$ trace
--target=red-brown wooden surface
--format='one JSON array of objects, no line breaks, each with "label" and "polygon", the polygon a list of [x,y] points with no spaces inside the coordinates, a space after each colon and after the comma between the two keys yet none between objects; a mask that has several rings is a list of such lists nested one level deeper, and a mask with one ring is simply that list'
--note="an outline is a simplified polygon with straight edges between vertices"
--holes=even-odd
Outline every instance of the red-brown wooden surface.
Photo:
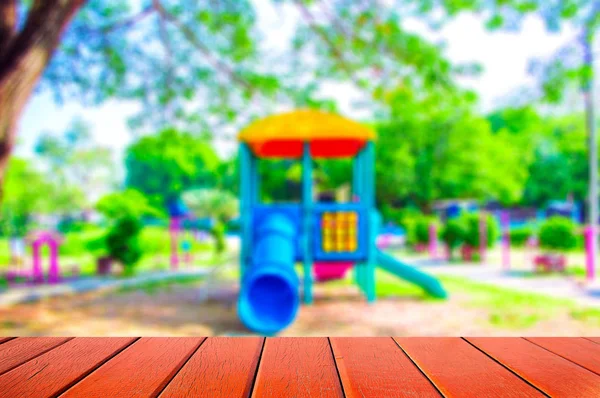
[{"label": "red-brown wooden surface", "polygon": [[440,397],[440,395],[428,379],[416,368],[408,357],[399,349],[392,338],[331,338],[331,344],[334,352],[335,358],[346,396],[351,397],[377,396],[388,397]]},{"label": "red-brown wooden surface", "polygon": [[13,398],[38,397],[51,396],[61,393],[73,384],[82,379],[89,373],[135,340],[134,338],[108,338],[104,339],[90,338],[78,338],[69,341],[0,376],[0,397]]},{"label": "red-brown wooden surface", "polygon": [[37,338],[25,337],[11,340],[0,345],[0,375],[35,357],[40,355],[69,340],[69,338],[48,337],[44,338]]},{"label": "red-brown wooden surface", "polygon": [[245,397],[250,395],[264,341],[264,338],[221,338],[211,338],[203,344],[176,376],[160,396],[161,398],[198,397]]},{"label": "red-brown wooden surface", "polygon": [[599,375],[600,375],[600,344],[591,341],[583,338],[562,339],[550,338],[526,338],[530,341],[585,368]]},{"label": "red-brown wooden surface", "polygon": [[254,388],[254,396],[261,397],[339,397],[343,395],[332,352],[327,338],[281,338],[277,339],[268,339],[265,344]]},{"label": "red-brown wooden surface", "polygon": [[0,337],[0,344],[1,344],[6,341],[13,339],[12,337]]},{"label": "red-brown wooden surface", "polygon": [[543,394],[525,383],[511,372],[492,360],[465,341],[459,338],[394,338],[398,343],[419,368],[424,372],[444,395],[448,397],[496,397],[503,396],[526,397],[543,397]]},{"label": "red-brown wooden surface", "polygon": [[600,397],[600,377],[586,369],[524,339],[514,338],[467,338],[470,342],[489,355],[535,386],[551,396],[570,397]]},{"label": "red-brown wooden surface", "polygon": [[405,396],[422,397],[516,397],[541,396],[543,392],[553,397],[600,398],[600,377],[597,373],[600,361],[600,338],[590,338],[278,338],[65,338],[16,338],[0,342],[0,361],[6,369],[0,376],[0,397],[118,397],[261,397],[265,396],[324,397],[401,397]]},{"label": "red-brown wooden surface", "polygon": [[122,396],[133,397],[142,397],[157,396],[201,344],[204,338],[142,338],[130,346],[118,356],[101,367],[65,393],[64,397],[78,397],[99,398],[120,396],[123,391],[128,391]]}]

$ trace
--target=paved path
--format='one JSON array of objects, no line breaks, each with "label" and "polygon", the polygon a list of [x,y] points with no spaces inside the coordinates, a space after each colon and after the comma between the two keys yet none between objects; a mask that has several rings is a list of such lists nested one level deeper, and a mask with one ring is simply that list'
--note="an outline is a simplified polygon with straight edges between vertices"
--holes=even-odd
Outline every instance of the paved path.
[{"label": "paved path", "polygon": [[0,307],[13,305],[22,303],[33,302],[46,298],[71,295],[85,292],[115,290],[120,288],[136,286],[151,282],[164,281],[189,276],[202,276],[206,275],[210,272],[210,268],[196,268],[192,269],[185,269],[177,271],[166,271],[149,273],[130,278],[124,279],[93,277],[71,281],[54,285],[45,285],[18,287],[12,287],[5,291],[0,293]]},{"label": "paved path", "polygon": [[473,281],[524,292],[540,294],[559,299],[569,299],[581,305],[600,307],[600,284],[587,286],[569,276],[555,275],[544,276],[540,275],[534,275],[523,270],[503,271],[499,265],[491,264],[449,264],[424,260],[416,260],[410,262],[425,272],[435,275],[442,275],[463,277]]}]

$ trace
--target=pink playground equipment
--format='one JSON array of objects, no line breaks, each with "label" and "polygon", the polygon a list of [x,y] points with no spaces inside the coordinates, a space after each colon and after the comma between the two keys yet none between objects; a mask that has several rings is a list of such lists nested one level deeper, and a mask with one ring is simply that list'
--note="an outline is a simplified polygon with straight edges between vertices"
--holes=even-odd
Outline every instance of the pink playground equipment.
[{"label": "pink playground equipment", "polygon": [[47,283],[56,283],[60,281],[60,274],[58,256],[58,249],[62,239],[59,234],[49,231],[41,231],[30,234],[26,239],[26,242],[31,245],[33,257],[32,266],[31,270],[24,269],[14,270],[6,274],[8,280],[12,282],[18,278],[22,278],[34,283],[43,283],[45,279],[43,270],[41,250],[44,245],[48,246],[50,254],[47,278]]},{"label": "pink playground equipment", "polygon": [[58,256],[58,248],[63,239],[58,234],[48,231],[41,231],[32,234],[27,240],[31,242],[33,255],[32,279],[34,283],[44,282],[44,275],[42,267],[42,259],[40,250],[44,245],[48,246],[50,252],[49,265],[47,279],[48,283],[56,283],[60,280],[60,276]]},{"label": "pink playground equipment", "polygon": [[340,279],[344,278],[348,270],[352,268],[354,264],[353,262],[320,262],[314,264],[315,277],[317,281],[321,282],[333,280]]}]

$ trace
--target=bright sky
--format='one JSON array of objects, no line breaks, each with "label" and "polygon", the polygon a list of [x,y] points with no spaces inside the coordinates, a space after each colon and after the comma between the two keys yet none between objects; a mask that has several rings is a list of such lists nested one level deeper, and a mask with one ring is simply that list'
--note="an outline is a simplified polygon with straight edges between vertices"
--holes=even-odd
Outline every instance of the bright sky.
[{"label": "bright sky", "polygon": [[[472,16],[463,15],[432,37],[433,41],[440,39],[447,43],[446,55],[455,62],[478,62],[484,67],[484,72],[479,78],[462,81],[464,85],[473,88],[479,93],[483,110],[492,109],[499,99],[505,97],[531,80],[526,74],[530,58],[549,55],[574,36],[569,32],[552,35],[545,32],[542,22],[533,18],[526,20],[520,33],[498,33],[490,34],[484,31],[481,21]],[[49,94],[39,93],[31,100],[22,117],[19,128],[19,144],[16,155],[31,156],[34,143],[41,132],[48,131],[59,133],[65,130],[74,117],[80,116],[91,125],[94,137],[102,145],[111,146],[119,158],[132,137],[126,125],[126,118],[136,109],[135,104],[111,101],[99,107],[85,108],[76,102],[69,102],[62,106],[55,104]],[[255,0],[260,25],[264,31],[265,46],[280,47],[293,31],[293,24],[286,22],[295,17],[289,12],[284,12],[288,18],[284,18],[271,6],[270,0]],[[348,109],[349,103],[345,99],[356,97],[351,90],[341,90],[337,87],[335,92],[325,94],[339,99],[343,110]],[[408,28],[422,32],[422,28],[416,24],[411,24]],[[222,147],[219,152],[227,154],[232,148]]]}]

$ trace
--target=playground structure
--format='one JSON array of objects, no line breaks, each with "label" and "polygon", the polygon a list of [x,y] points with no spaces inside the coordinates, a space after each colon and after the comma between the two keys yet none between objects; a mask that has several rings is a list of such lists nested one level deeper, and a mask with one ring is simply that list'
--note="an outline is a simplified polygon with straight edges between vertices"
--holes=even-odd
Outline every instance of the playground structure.
[{"label": "playground structure", "polygon": [[[46,280],[49,284],[57,283],[61,280],[58,249],[61,243],[62,239],[58,234],[50,231],[41,231],[30,234],[26,239],[26,242],[31,245],[32,251],[32,266],[31,270],[23,269],[10,270],[6,275],[7,279],[12,282],[20,278],[33,283],[42,283]],[[44,246],[47,246],[49,250],[49,263],[47,275],[47,280],[44,275],[42,254],[41,251]]]},{"label": "playground structure", "polygon": [[169,232],[171,244],[170,265],[172,270],[177,270],[181,262],[180,255],[180,251],[183,252],[183,262],[186,266],[190,266],[193,260],[192,255],[192,240],[201,240],[205,238],[205,229],[210,229],[212,225],[211,220],[195,218],[181,201],[173,201],[168,205],[169,221]]},{"label": "playground structure", "polygon": [[[356,283],[369,302],[375,301],[375,270],[377,266],[423,288],[430,295],[442,298],[447,295],[439,281],[379,251],[376,244],[381,218],[375,208],[374,166],[375,158],[375,133],[364,126],[336,115],[316,111],[305,110],[268,117],[256,122],[239,133],[241,188],[240,196],[241,218],[241,286],[238,302],[238,312],[241,320],[250,330],[267,335],[276,334],[294,321],[300,304],[300,285],[305,305],[313,302],[313,274],[322,279],[340,278],[349,268],[354,268]],[[260,160],[271,158],[299,159],[302,163],[302,198],[300,203],[270,204],[261,203],[258,164]],[[353,158],[352,203],[320,203],[314,201],[313,182],[313,158]],[[294,267],[297,262],[302,263],[302,285]]]}]

